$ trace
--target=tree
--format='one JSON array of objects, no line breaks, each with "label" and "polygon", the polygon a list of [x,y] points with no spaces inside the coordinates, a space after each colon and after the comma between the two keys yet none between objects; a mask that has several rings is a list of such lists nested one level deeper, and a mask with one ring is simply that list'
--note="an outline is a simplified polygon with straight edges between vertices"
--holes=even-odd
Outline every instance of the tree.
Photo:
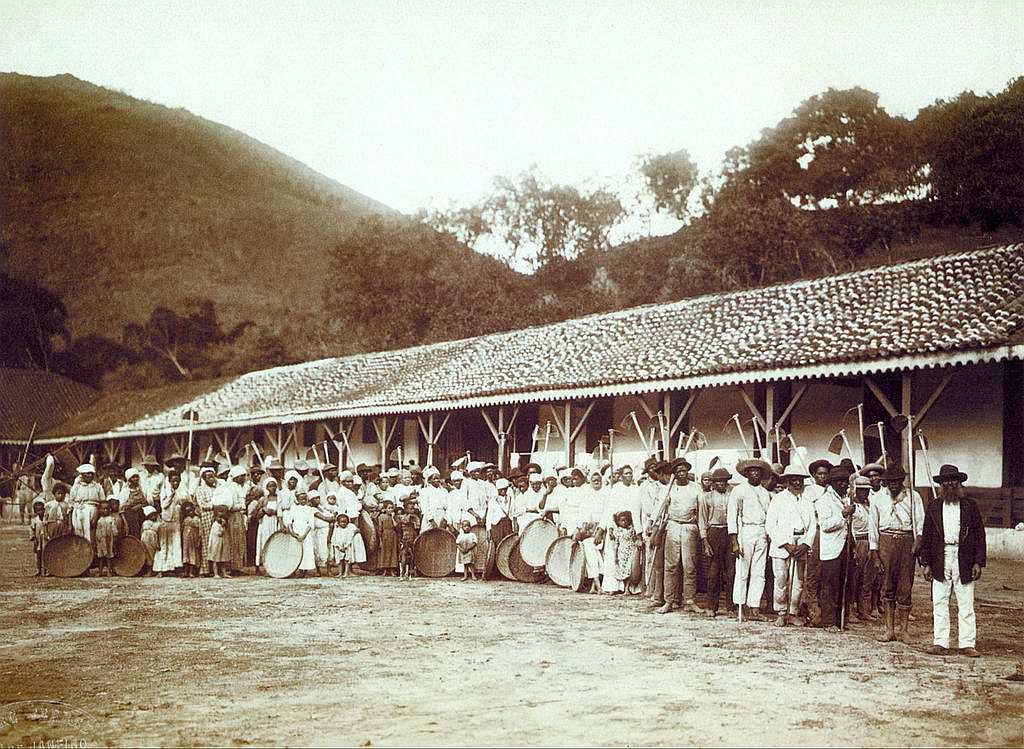
[{"label": "tree", "polygon": [[24,368],[52,369],[55,344],[68,339],[69,335],[66,327],[67,310],[58,297],[48,290],[33,283],[18,280],[4,273],[0,273],[0,365]]},{"label": "tree", "polygon": [[937,218],[944,223],[978,223],[988,231],[1005,224],[1020,225],[1024,219],[1024,109],[1024,76],[1010,82],[1002,92],[993,96],[979,96],[967,91],[951,101],[940,100],[919,112],[914,124],[918,145],[927,163],[931,203]]},{"label": "tree", "polygon": [[391,349],[472,336],[532,324],[532,291],[525,279],[509,270],[499,259],[478,254],[426,225],[401,219],[374,217],[362,220],[349,230],[332,252],[332,283],[326,288],[326,306],[343,312],[345,324],[337,333],[352,349],[343,353],[368,350]]},{"label": "tree", "polygon": [[698,170],[686,149],[657,155],[647,154],[642,157],[639,169],[654,200],[656,210],[662,210],[684,221],[689,214],[689,198],[697,184]]},{"label": "tree", "polygon": [[215,376],[220,373],[220,364],[226,357],[225,347],[233,343],[253,324],[249,321],[243,322],[226,331],[222,327],[213,302],[207,299],[196,302],[186,314],[181,315],[165,307],[154,307],[146,324],[129,323],[123,327],[123,344],[141,360],[148,360],[160,366],[171,375],[170,379],[193,379],[197,374],[201,377]]},{"label": "tree", "polygon": [[573,259],[583,254],[605,250],[610,246],[610,234],[625,216],[625,209],[616,195],[606,188],[580,189],[570,185],[552,183],[534,166],[513,178],[495,177],[493,194],[478,203],[464,208],[421,214],[429,225],[477,248],[487,240],[501,245],[500,257],[511,267],[524,263],[535,269],[560,259]]}]

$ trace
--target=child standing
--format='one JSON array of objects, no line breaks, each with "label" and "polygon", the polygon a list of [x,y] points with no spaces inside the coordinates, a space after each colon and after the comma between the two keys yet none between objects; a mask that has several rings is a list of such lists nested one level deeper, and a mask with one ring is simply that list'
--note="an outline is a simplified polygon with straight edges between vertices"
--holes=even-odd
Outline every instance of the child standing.
[{"label": "child standing", "polygon": [[623,593],[629,586],[631,580],[639,574],[638,568],[639,556],[639,538],[633,526],[632,513],[627,510],[614,514],[615,527],[610,534],[616,546],[615,555],[615,577],[620,583],[612,593]]},{"label": "child standing", "polygon": [[387,499],[382,502],[382,510],[377,520],[378,542],[378,553],[377,558],[378,568],[383,570],[383,576],[394,576],[399,566],[399,558],[398,549],[399,545],[398,530],[395,518],[395,508],[393,500]]},{"label": "child standing", "polygon": [[458,549],[458,560],[464,567],[463,581],[472,579],[476,579],[475,569],[473,563],[474,548],[476,548],[478,541],[476,534],[471,530],[472,526],[468,520],[463,520],[461,524],[461,530],[456,538],[456,542]]},{"label": "child standing", "polygon": [[225,514],[222,510],[216,509],[214,515],[209,533],[206,557],[209,563],[212,576],[219,578],[227,577],[226,565],[230,558],[230,551],[228,547],[226,535],[227,531]]},{"label": "child standing", "polygon": [[419,533],[423,518],[415,510],[414,501],[408,498],[403,505],[403,510],[397,520],[397,527],[399,546],[399,577],[406,579],[412,579],[414,572],[414,551],[415,541]]},{"label": "child standing", "polygon": [[332,543],[334,562],[341,567],[340,576],[347,577],[354,557],[353,541],[358,530],[355,524],[349,522],[349,518],[344,512],[337,517],[337,525],[332,536]]},{"label": "child standing", "polygon": [[184,576],[189,577],[199,577],[203,558],[203,531],[202,522],[196,513],[195,505],[190,502],[182,503],[181,511],[182,515],[182,561],[184,568]]},{"label": "child standing", "polygon": [[33,509],[34,515],[30,522],[29,539],[32,542],[36,557],[37,569],[35,576],[44,576],[43,559],[43,551],[46,541],[46,526],[44,520],[45,503],[40,499],[33,501]]},{"label": "child standing", "polygon": [[148,505],[143,508],[143,514],[145,518],[142,525],[141,536],[141,540],[146,550],[147,556],[148,576],[156,575],[152,568],[156,554],[159,550],[160,546],[159,537],[159,530],[160,524],[156,508],[152,505]]},{"label": "child standing", "polygon": [[332,528],[336,515],[337,502],[334,493],[329,493],[326,498],[322,507],[318,498],[310,500],[314,519],[314,527],[313,531],[315,560],[318,572],[322,577],[325,570],[330,576],[331,556],[329,542]]},{"label": "child standing", "polygon": [[[289,531],[302,543],[302,556],[299,566],[300,577],[306,577],[309,571],[317,569],[316,564],[313,530],[314,530],[314,517],[312,508],[307,504],[308,498],[306,494],[300,492],[296,497],[296,502],[288,513]],[[318,497],[317,491],[309,493]]]},{"label": "child standing", "polygon": [[95,534],[96,556],[99,561],[98,575],[103,576],[109,576],[113,575],[112,566],[112,560],[115,555],[115,546],[118,533],[118,518],[110,513],[110,502],[101,502],[98,507],[99,515],[97,522]]}]

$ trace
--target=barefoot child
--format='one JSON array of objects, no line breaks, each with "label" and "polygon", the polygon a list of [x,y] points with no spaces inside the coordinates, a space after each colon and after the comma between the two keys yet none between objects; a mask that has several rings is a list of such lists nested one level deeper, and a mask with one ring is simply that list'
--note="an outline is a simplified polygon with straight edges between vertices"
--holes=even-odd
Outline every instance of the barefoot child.
[{"label": "barefoot child", "polygon": [[616,527],[611,530],[611,536],[616,544],[615,551],[615,569],[614,576],[621,584],[613,593],[623,593],[628,586],[629,581],[638,574],[638,569],[634,569],[637,563],[639,551],[638,535],[633,526],[631,511],[626,510],[615,513],[614,518]]},{"label": "barefoot child", "polygon": [[226,537],[226,522],[225,513],[218,508],[214,513],[210,530],[206,557],[209,563],[212,576],[219,578],[227,577],[226,564],[230,558],[230,552],[228,548]]},{"label": "barefoot child", "polygon": [[403,504],[403,509],[397,520],[397,526],[399,546],[399,577],[406,579],[412,579],[415,570],[414,559],[414,545],[422,524],[422,516],[415,511],[415,501],[409,497]]},{"label": "barefoot child", "polygon": [[471,530],[471,523],[467,520],[463,520],[461,524],[461,530],[456,539],[456,543],[458,548],[458,558],[464,567],[463,581],[472,579],[476,579],[475,569],[473,563],[474,549],[476,548],[478,541],[476,534]]},{"label": "barefoot child", "polygon": [[340,577],[347,577],[354,557],[353,541],[358,530],[354,523],[350,523],[347,515],[341,512],[337,519],[337,523],[332,536],[332,544],[334,555],[334,562],[341,567]]},{"label": "barefoot child", "polygon": [[118,535],[118,517],[110,513],[110,502],[101,502],[98,507],[99,516],[97,520],[95,534],[96,556],[99,561],[98,574],[102,576],[109,576],[113,575],[112,566],[112,560],[115,555],[116,540]]},{"label": "barefoot child", "polygon": [[40,499],[33,501],[33,507],[34,515],[30,523],[30,527],[29,540],[32,542],[36,557],[37,569],[35,576],[44,576],[43,559],[43,551],[46,541],[46,529],[44,518],[45,503]]},{"label": "barefoot child", "polygon": [[184,577],[199,577],[203,558],[203,529],[202,522],[197,514],[195,505],[190,502],[184,502],[181,509],[182,517],[182,561],[184,568]]},{"label": "barefoot child", "polygon": [[147,565],[149,569],[147,576],[155,576],[153,569],[153,565],[156,553],[160,550],[159,533],[160,523],[156,508],[152,505],[148,505],[143,508],[143,514],[145,518],[142,525],[141,540],[146,549],[147,557]]},{"label": "barefoot child", "polygon": [[313,506],[314,524],[314,547],[316,563],[320,575],[332,575],[332,556],[329,541],[331,536],[332,526],[337,516],[337,503],[335,493],[331,492],[324,499],[322,503],[315,499],[309,503]]},{"label": "barefoot child", "polygon": [[313,510],[308,504],[309,498],[318,499],[320,494],[314,489],[309,494],[299,493],[296,497],[296,502],[288,513],[289,531],[302,543],[302,556],[299,566],[299,577],[306,577],[309,571],[317,569],[316,563],[313,530],[315,522]]},{"label": "barefoot child", "polygon": [[377,565],[383,571],[384,576],[394,576],[399,566],[399,529],[396,522],[394,501],[386,498],[382,504],[382,510],[377,519],[378,545]]}]

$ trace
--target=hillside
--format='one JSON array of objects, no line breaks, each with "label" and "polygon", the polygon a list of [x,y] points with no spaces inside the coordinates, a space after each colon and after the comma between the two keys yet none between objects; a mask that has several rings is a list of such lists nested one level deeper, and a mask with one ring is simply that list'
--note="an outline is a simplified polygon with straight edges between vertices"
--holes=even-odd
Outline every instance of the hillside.
[{"label": "hillside", "polygon": [[[139,100],[65,75],[47,78],[0,73],[0,199],[7,271],[20,280],[34,279],[61,299],[68,310],[68,331],[74,335],[100,334],[118,341],[124,322],[143,321],[158,304],[177,310],[192,299],[210,298],[228,325],[249,318],[274,335],[291,336],[291,355],[339,353],[356,344],[321,340],[314,351],[305,349],[299,331],[317,326],[328,313],[323,307],[325,285],[332,271],[330,252],[358,220],[375,214],[400,219],[397,212],[318,173],[242,133],[186,112]],[[454,268],[481,263],[493,274],[495,262],[454,246],[439,261]],[[344,329],[344,312],[333,312],[335,327]]]}]

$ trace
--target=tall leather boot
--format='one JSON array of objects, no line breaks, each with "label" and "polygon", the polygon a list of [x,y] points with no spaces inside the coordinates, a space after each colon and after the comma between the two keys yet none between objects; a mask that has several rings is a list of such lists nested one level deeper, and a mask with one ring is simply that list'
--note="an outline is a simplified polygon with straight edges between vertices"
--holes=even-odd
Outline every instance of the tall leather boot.
[{"label": "tall leather boot", "polygon": [[909,633],[909,620],[910,606],[896,606],[896,627],[898,638],[904,644],[910,645],[911,641]]},{"label": "tall leather boot", "polygon": [[883,634],[875,639],[879,642],[891,642],[896,639],[894,630],[895,626],[895,605],[893,601],[881,601],[882,609],[882,617],[885,628]]}]

